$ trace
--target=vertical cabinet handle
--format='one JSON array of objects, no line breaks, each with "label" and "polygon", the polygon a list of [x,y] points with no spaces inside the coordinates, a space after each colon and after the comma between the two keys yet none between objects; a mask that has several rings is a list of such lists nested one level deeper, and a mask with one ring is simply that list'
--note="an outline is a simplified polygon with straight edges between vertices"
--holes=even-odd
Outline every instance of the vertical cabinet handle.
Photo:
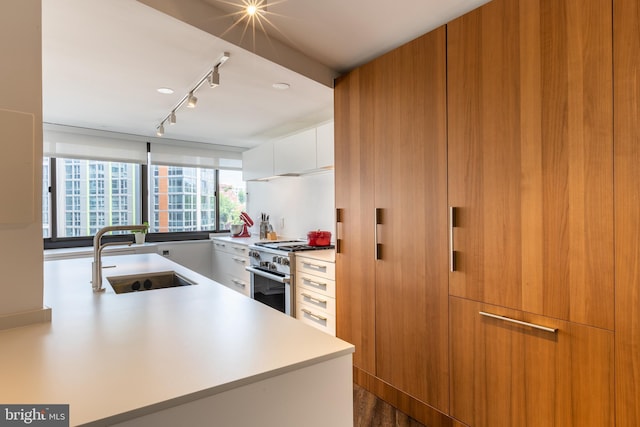
[{"label": "vertical cabinet handle", "polygon": [[340,224],[342,223],[342,209],[337,207],[336,212],[336,249],[335,247],[336,253],[341,253],[341,228]]},{"label": "vertical cabinet handle", "polygon": [[455,214],[455,207],[451,206],[449,208],[449,264],[450,272],[455,272],[456,270],[455,256],[454,241]]},{"label": "vertical cabinet handle", "polygon": [[374,233],[375,255],[375,260],[382,260],[382,246],[378,240],[378,225],[382,224],[382,209],[376,207],[375,212],[375,218]]}]

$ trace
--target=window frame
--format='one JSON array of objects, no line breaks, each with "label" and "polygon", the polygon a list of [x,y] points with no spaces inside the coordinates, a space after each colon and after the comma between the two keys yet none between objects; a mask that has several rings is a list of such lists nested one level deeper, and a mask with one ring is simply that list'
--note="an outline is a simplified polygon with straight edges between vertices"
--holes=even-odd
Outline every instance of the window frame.
[{"label": "window frame", "polygon": [[[50,221],[49,228],[49,237],[43,237],[44,249],[57,249],[93,246],[93,236],[65,237],[58,237],[57,199],[57,175],[58,171],[56,157],[49,157],[49,217]],[[211,234],[229,233],[229,229],[221,229],[219,214],[220,204],[220,196],[219,168],[206,168],[214,170],[215,219],[216,228],[212,230],[196,231],[162,232],[152,232],[148,233],[145,240],[151,243],[196,240],[208,240]],[[139,192],[142,221],[149,223],[150,203],[154,202],[148,199],[154,195],[150,194],[150,180],[155,178],[150,174],[152,169],[150,164],[137,164],[140,168]],[[117,242],[128,243],[132,241],[132,235],[127,234],[103,235],[102,242]]]}]

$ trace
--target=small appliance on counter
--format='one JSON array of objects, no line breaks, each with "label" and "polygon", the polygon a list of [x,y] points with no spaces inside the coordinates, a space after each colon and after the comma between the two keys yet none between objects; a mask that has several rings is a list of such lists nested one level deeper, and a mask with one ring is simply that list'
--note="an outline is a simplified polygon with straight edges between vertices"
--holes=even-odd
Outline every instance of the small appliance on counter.
[{"label": "small appliance on counter", "polygon": [[240,219],[244,224],[238,225],[231,225],[231,237],[250,237],[251,235],[249,231],[249,227],[253,226],[254,222],[249,215],[245,212],[241,212]]},{"label": "small appliance on counter", "polygon": [[330,245],[331,241],[331,232],[318,230],[316,231],[311,231],[307,233],[307,245],[315,247],[326,247]]}]

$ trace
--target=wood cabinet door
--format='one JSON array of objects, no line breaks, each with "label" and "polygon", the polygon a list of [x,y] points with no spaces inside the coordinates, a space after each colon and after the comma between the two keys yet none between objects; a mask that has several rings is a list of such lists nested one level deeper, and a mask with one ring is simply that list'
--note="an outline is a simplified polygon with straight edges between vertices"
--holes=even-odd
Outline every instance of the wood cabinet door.
[{"label": "wood cabinet door", "polygon": [[608,329],[613,329],[613,142],[611,25],[612,19],[611,0],[494,0],[447,25],[449,205],[456,207],[453,245],[456,252],[456,271],[450,274],[450,294]]},{"label": "wood cabinet door", "polygon": [[335,89],[335,170],[339,249],[336,256],[337,318],[337,336],[355,344],[354,364],[396,388],[446,413],[448,409],[448,355],[446,153],[446,92],[445,31],[442,27],[348,74],[337,81]]},{"label": "wood cabinet door", "polygon": [[[484,304],[455,297],[450,297],[451,348],[451,415],[469,426],[478,427],[511,426],[526,427],[551,426],[564,427],[602,427],[614,425],[614,365],[613,332]],[[554,333],[495,318],[483,316],[481,312],[527,322],[558,330]]]},{"label": "wood cabinet door", "polygon": [[335,160],[335,192],[337,213],[336,286],[336,333],[338,337],[355,345],[354,365],[375,376],[375,266],[373,213],[374,209],[374,156],[372,144],[373,136],[370,121],[375,107],[372,97],[374,79],[366,70],[356,69],[336,81],[334,92]]},{"label": "wood cabinet door", "polygon": [[375,207],[379,209],[378,242],[380,251],[376,265],[376,371],[379,378],[412,396],[448,413],[448,300],[446,165],[446,97],[445,28],[441,27],[377,59],[372,63],[376,74],[376,109],[373,121],[375,148]]},{"label": "wood cabinet door", "polygon": [[616,272],[616,401],[617,427],[634,427],[640,425],[640,313],[640,115],[640,87],[638,79],[640,72],[640,6],[637,0],[614,0],[614,56],[615,142],[615,176]]}]

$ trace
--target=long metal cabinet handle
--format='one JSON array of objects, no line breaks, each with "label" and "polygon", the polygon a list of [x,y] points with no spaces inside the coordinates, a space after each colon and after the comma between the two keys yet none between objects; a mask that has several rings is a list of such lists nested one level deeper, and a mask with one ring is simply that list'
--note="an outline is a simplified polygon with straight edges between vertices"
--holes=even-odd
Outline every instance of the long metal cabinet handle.
[{"label": "long metal cabinet handle", "polygon": [[242,258],[234,257],[231,258],[236,262],[242,263],[246,263],[246,260]]},{"label": "long metal cabinet handle", "polygon": [[306,266],[320,270],[326,270],[326,266],[303,261],[302,263],[305,267]]},{"label": "long metal cabinet handle", "polygon": [[316,286],[325,288],[327,287],[327,283],[324,283],[311,280],[305,277],[302,277],[303,282]]},{"label": "long metal cabinet handle", "polygon": [[306,293],[301,293],[301,294],[303,297],[308,299],[319,304],[327,304],[327,301],[316,298]]},{"label": "long metal cabinet handle", "polygon": [[531,323],[527,322],[521,321],[507,317],[481,311],[478,313],[483,316],[521,325],[548,332],[553,333],[557,333],[557,328],[551,328]]},{"label": "long metal cabinet handle", "polygon": [[456,265],[455,264],[454,234],[455,207],[451,206],[449,208],[449,262],[450,272],[455,272]]},{"label": "long metal cabinet handle", "polygon": [[382,209],[376,207],[375,212],[374,236],[375,250],[375,260],[382,260],[382,250],[381,245],[378,240],[378,225],[382,224],[381,218],[382,216]]},{"label": "long metal cabinet handle", "polygon": [[246,288],[246,283],[245,283],[241,281],[236,279],[232,279],[232,282],[235,284],[240,286],[244,288],[245,286]]},{"label": "long metal cabinet handle", "polygon": [[317,315],[310,311],[306,309],[303,308],[300,310],[309,316],[314,318],[318,320],[326,322],[328,318]]}]

